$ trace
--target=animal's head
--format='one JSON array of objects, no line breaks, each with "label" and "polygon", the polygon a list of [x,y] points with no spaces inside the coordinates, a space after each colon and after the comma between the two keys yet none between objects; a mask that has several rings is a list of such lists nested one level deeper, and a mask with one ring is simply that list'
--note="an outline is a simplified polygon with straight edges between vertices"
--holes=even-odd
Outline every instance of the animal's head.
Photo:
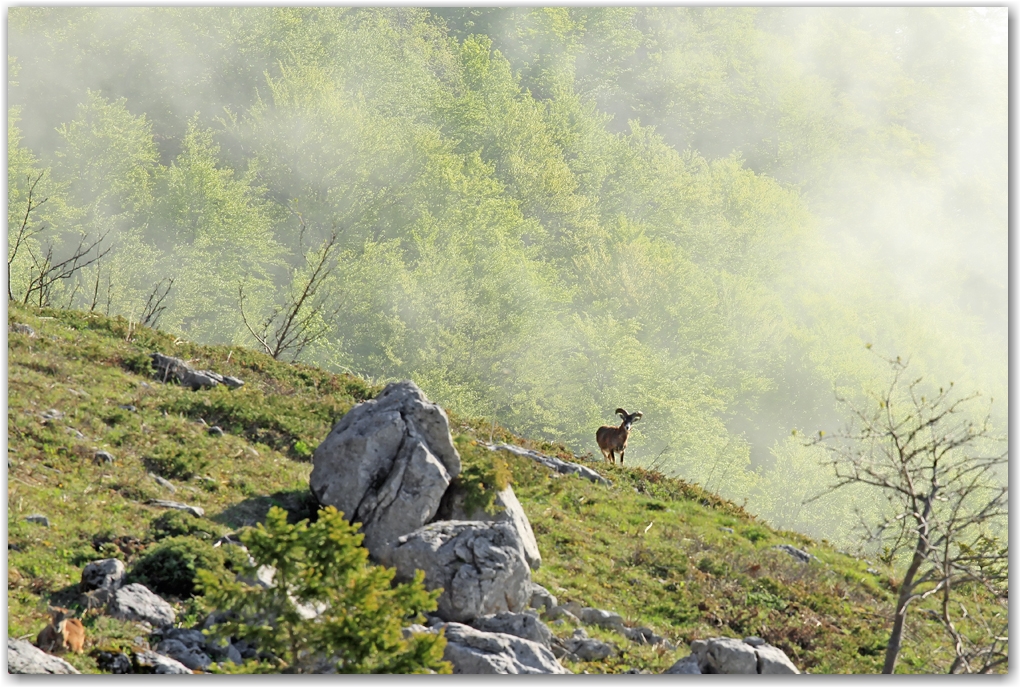
[{"label": "animal's head", "polygon": [[630,429],[634,422],[641,418],[642,414],[641,412],[627,413],[627,411],[622,408],[617,408],[616,412],[623,420],[622,428],[626,430]]}]

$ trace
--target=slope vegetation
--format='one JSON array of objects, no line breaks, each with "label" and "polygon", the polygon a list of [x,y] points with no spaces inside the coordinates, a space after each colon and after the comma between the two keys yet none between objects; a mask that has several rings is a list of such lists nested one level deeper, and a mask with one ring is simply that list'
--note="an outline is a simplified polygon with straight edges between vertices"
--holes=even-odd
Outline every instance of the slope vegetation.
[{"label": "slope vegetation", "polygon": [[[8,635],[32,639],[47,622],[46,604],[70,606],[82,617],[87,632],[86,653],[66,657],[83,672],[98,672],[97,651],[132,645],[138,629],[81,606],[76,587],[88,561],[116,555],[131,566],[155,544],[164,510],[150,502],[162,498],[202,508],[183,537],[206,539],[261,522],[271,505],[281,505],[296,519],[315,516],[308,490],[311,452],[338,419],[357,402],[373,397],[382,386],[298,364],[285,364],[243,348],[197,345],[126,321],[84,312],[26,308],[11,304],[8,318]],[[804,672],[878,673],[888,627],[886,616],[896,583],[874,562],[859,560],[796,533],[775,531],[737,505],[685,481],[640,468],[589,464],[613,482],[609,488],[571,476],[559,476],[526,458],[488,451],[482,444],[501,440],[577,461],[562,445],[525,440],[481,419],[451,415],[451,427],[465,466],[462,477],[484,491],[509,478],[531,521],[544,559],[534,578],[560,599],[619,612],[629,624],[647,626],[678,644],[677,652],[632,644],[619,635],[588,627],[592,635],[615,643],[621,651],[610,659],[568,665],[574,672],[662,671],[687,653],[687,643],[703,637],[758,635],[784,650]],[[195,391],[159,381],[151,370],[149,354],[156,351],[188,360],[195,366],[245,380],[243,388]],[[936,629],[918,620],[899,664],[903,672],[938,672],[941,666],[933,645]],[[173,598],[181,627],[200,621],[194,598]],[[818,559],[804,564],[777,547],[783,543],[811,553]],[[570,635],[571,627],[551,625],[556,634]],[[43,514],[49,525],[25,520]]]}]

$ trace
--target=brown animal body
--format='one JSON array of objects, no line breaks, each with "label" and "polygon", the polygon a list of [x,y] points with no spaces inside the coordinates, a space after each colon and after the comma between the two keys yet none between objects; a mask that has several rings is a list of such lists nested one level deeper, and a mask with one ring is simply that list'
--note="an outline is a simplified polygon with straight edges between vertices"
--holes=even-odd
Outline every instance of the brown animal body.
[{"label": "brown animal body", "polygon": [[605,460],[610,463],[615,464],[615,454],[619,451],[620,464],[622,465],[630,428],[634,422],[642,417],[642,412],[630,413],[619,407],[615,412],[622,417],[622,421],[620,427],[606,426],[600,427],[596,433],[596,440]]},{"label": "brown animal body", "polygon": [[52,620],[39,634],[36,641],[36,646],[46,652],[54,654],[67,652],[68,648],[76,653],[82,653],[83,649],[85,631],[81,621],[76,618],[71,617],[72,612],[65,608],[51,606]]}]

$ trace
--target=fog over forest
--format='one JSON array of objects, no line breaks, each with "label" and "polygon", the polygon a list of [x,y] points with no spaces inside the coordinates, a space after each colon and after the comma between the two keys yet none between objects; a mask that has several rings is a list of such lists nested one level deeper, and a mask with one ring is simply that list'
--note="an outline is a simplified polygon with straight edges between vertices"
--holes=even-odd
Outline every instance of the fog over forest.
[{"label": "fog over forest", "polygon": [[[379,381],[409,378],[455,414],[493,419],[521,436],[562,441],[578,454],[600,458],[593,434],[620,407],[641,411],[625,459],[700,483],[780,526],[850,545],[857,507],[877,517],[884,505],[865,492],[840,492],[804,504],[832,479],[805,438],[843,427],[848,413],[836,396],[860,403],[891,380],[888,359],[909,359],[910,376],[982,396],[967,408],[1006,434],[1008,404],[1007,8],[609,7],[540,8],[13,7],[8,12],[8,253],[10,297],[36,304],[87,309],[153,322],[152,297],[166,291],[156,326],[194,341],[260,348],[241,316],[239,293],[251,328],[299,293],[320,261],[327,271],[312,306],[314,342],[280,356]],[[102,258],[44,290],[31,285],[48,245],[57,259],[74,253],[84,235]]]}]

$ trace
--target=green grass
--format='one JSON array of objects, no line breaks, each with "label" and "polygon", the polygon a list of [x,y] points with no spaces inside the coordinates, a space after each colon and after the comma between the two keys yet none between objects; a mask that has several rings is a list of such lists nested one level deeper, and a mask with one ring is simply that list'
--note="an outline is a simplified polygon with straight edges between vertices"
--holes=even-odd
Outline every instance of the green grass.
[{"label": "green grass", "polygon": [[[139,629],[75,605],[81,570],[90,561],[115,555],[131,566],[167,534],[205,539],[260,522],[273,504],[289,510],[292,520],[315,516],[308,492],[311,452],[349,408],[382,390],[354,377],[276,361],[260,353],[237,347],[196,345],[118,319],[70,311],[28,309],[10,304],[8,321],[29,324],[38,336],[9,332],[8,395],[8,512],[8,635],[33,639],[47,622],[47,603],[77,607],[88,632],[87,650],[132,646]],[[511,482],[537,536],[544,563],[533,577],[560,599],[619,612],[631,626],[647,626],[680,645],[676,652],[633,644],[615,633],[588,627],[589,635],[616,643],[621,652],[608,660],[567,665],[576,672],[609,673],[635,668],[660,672],[688,653],[687,643],[704,637],[758,635],[784,650],[802,670],[819,673],[875,673],[881,668],[895,581],[889,569],[848,556],[796,533],[776,531],[736,505],[687,482],[637,468],[590,463],[614,483],[608,488],[574,477],[556,475],[526,458],[486,450],[479,441],[506,441],[576,461],[564,446],[517,437],[483,419],[451,416],[451,428],[465,467],[461,480],[473,505],[489,505],[493,490]],[[155,351],[179,357],[198,367],[245,379],[245,387],[195,392],[151,378],[148,354]],[[899,668],[900,672],[943,672],[951,659],[937,626],[913,609]],[[147,501],[160,497],[202,507],[206,515],[194,529],[174,522]],[[810,550],[821,562],[803,565],[773,546],[785,543]],[[181,626],[198,621],[194,600],[172,598]],[[88,654],[66,656],[82,672],[98,672],[94,658]],[[114,464],[97,464],[92,458],[98,449],[113,454]],[[49,517],[49,528],[23,521],[35,512]],[[171,480],[175,493],[160,485],[149,473]],[[572,626],[551,626],[558,635],[569,636]],[[63,414],[58,420],[42,418],[52,408]],[[224,429],[223,437],[210,434],[212,424]]]}]

